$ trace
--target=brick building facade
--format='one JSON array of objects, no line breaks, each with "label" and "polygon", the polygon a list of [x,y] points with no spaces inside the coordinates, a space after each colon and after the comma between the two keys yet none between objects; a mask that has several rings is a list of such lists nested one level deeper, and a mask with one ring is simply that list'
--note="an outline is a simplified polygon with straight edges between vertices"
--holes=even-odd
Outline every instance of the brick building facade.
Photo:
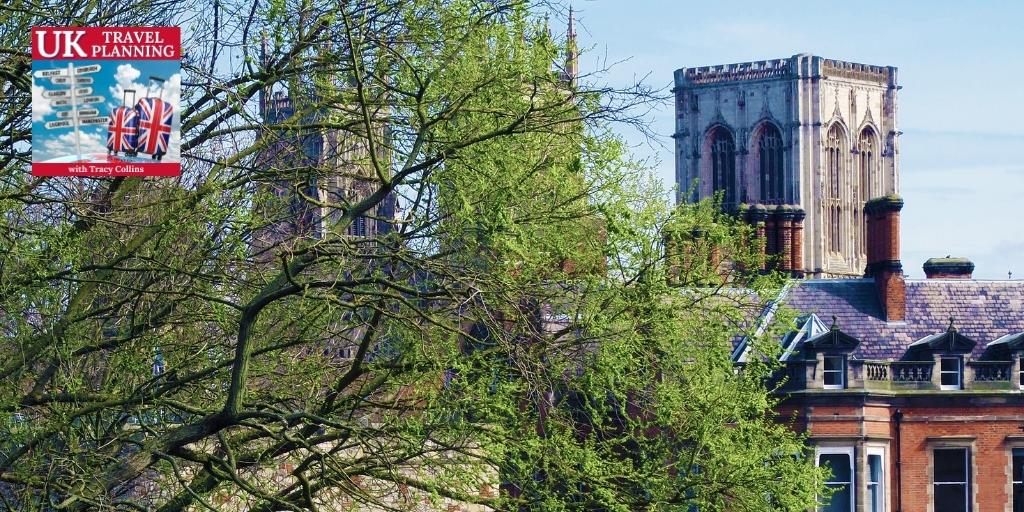
[{"label": "brick building facade", "polygon": [[[833,469],[827,485],[836,492],[819,510],[859,512],[1024,512],[1024,280],[986,281],[972,279],[973,263],[963,258],[934,258],[923,264],[927,279],[905,279],[900,254],[900,213],[904,205],[899,195],[896,68],[836,61],[802,54],[786,59],[676,70],[676,179],[687,202],[721,193],[724,204],[754,226],[776,268],[810,279],[791,281],[758,321],[771,322],[782,304],[799,313],[795,328],[782,338],[779,417],[808,435],[816,463]],[[751,356],[746,340],[738,340],[732,356],[739,365]]]},{"label": "brick building facade", "polygon": [[[868,260],[865,277],[857,279],[820,279],[795,281],[775,300],[801,313],[795,329],[782,338],[780,389],[784,396],[779,417],[793,421],[796,429],[808,434],[817,463],[833,469],[829,486],[837,490],[821,511],[894,512],[1024,511],[1024,281],[984,281],[972,279],[973,264],[962,258],[935,258],[923,264],[928,279],[906,280],[899,257],[899,213],[904,203],[895,195],[868,201]],[[745,340],[739,342],[733,356],[741,365],[749,355]],[[767,323],[778,308],[769,308],[760,320]]]}]

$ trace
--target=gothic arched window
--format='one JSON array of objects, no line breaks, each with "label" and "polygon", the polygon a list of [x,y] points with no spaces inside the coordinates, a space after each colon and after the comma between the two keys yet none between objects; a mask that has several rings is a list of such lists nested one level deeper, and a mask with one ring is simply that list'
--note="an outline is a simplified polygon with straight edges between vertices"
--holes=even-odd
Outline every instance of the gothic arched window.
[{"label": "gothic arched window", "polygon": [[871,198],[874,185],[872,178],[873,171],[876,165],[876,142],[877,138],[872,128],[866,127],[859,136],[858,149],[859,172],[858,203],[864,203]]},{"label": "gothic arched window", "polygon": [[855,218],[855,228],[858,234],[857,247],[860,254],[866,254],[866,224],[863,220],[862,210],[865,202],[872,198],[874,186],[873,175],[876,164],[877,140],[875,133],[872,128],[868,127],[861,131],[858,142],[858,153],[857,157],[858,167],[858,181],[856,189]]},{"label": "gothic arched window", "polygon": [[736,203],[735,144],[732,134],[726,129],[720,126],[714,129],[710,135],[710,148],[712,179],[712,188],[714,192],[724,191],[723,201],[728,205]]},{"label": "gothic arched window", "polygon": [[757,147],[759,159],[759,171],[761,191],[761,201],[770,204],[783,202],[784,198],[783,144],[781,134],[775,126],[769,123],[765,125],[758,140]]},{"label": "gothic arched window", "polygon": [[842,237],[841,181],[844,173],[844,165],[846,152],[845,139],[845,134],[840,124],[835,124],[828,132],[825,163],[826,194],[825,203],[828,221],[828,231],[829,251],[835,253],[841,253],[843,248]]}]

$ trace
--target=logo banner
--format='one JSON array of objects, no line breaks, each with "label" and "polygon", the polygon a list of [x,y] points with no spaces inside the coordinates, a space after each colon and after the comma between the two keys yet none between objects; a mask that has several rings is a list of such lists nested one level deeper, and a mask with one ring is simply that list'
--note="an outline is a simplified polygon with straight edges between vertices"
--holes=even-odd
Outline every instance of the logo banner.
[{"label": "logo banner", "polygon": [[181,33],[179,27],[33,27],[32,32],[32,127],[32,175],[44,176],[180,176],[180,143]]}]

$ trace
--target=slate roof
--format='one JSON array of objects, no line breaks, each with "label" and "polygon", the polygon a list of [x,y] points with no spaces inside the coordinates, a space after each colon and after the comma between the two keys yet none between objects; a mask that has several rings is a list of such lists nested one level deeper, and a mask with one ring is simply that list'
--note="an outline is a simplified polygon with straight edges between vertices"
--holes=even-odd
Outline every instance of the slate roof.
[{"label": "slate roof", "polygon": [[865,278],[842,280],[809,280],[796,283],[783,300],[788,306],[806,314],[813,313],[830,325],[832,315],[843,332],[860,340],[860,345],[850,354],[855,358],[873,360],[891,360],[906,359],[909,345],[928,336],[946,332],[952,316],[958,333],[977,342],[971,353],[974,358],[981,358],[989,343],[1004,336],[1024,333],[1024,281],[992,281],[945,279],[906,280],[907,313],[905,322],[887,322],[883,319],[874,280]]}]

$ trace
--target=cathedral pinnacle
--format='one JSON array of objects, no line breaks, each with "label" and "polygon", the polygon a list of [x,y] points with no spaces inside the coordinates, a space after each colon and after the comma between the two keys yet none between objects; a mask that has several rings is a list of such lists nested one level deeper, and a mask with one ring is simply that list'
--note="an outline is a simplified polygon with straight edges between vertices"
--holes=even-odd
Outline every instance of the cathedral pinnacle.
[{"label": "cathedral pinnacle", "polygon": [[566,58],[564,71],[565,77],[571,85],[575,85],[576,80],[578,76],[578,52],[576,40],[576,34],[574,26],[574,8],[570,5],[568,17],[567,43]]}]

